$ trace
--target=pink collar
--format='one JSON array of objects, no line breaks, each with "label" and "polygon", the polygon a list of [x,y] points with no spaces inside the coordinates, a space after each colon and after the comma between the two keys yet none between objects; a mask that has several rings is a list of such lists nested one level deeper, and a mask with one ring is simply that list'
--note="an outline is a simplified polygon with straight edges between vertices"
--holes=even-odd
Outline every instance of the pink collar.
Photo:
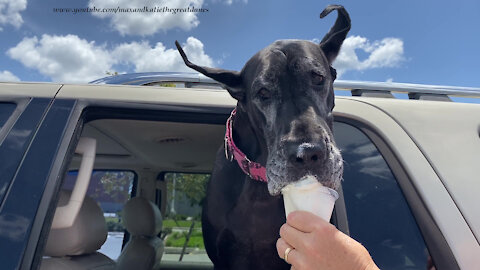
[{"label": "pink collar", "polygon": [[233,128],[233,117],[236,113],[236,107],[232,112],[226,123],[225,144],[225,153],[227,160],[232,161],[234,157],[242,171],[246,174],[251,178],[255,180],[263,182],[267,182],[266,173],[266,168],[260,164],[255,162],[250,161],[247,157],[235,144],[233,140],[233,136],[232,132]]}]

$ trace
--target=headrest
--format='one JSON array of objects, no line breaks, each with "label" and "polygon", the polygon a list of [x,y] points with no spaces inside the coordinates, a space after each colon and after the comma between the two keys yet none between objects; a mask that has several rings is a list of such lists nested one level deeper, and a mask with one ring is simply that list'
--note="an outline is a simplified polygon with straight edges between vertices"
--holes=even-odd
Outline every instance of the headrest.
[{"label": "headrest", "polygon": [[[92,253],[99,249],[106,240],[108,232],[103,212],[96,202],[88,196],[85,196],[82,206],[72,226],[64,229],[51,229],[48,238],[44,254],[45,256],[58,257],[74,255],[79,255]],[[63,206],[67,204],[71,195],[71,191],[61,191],[59,201],[57,207]]]},{"label": "headrest", "polygon": [[128,201],[125,205],[123,209],[123,223],[128,232],[133,236],[155,236],[161,231],[162,227],[162,218],[161,213],[157,206],[151,202],[144,198],[140,197],[134,197]]}]

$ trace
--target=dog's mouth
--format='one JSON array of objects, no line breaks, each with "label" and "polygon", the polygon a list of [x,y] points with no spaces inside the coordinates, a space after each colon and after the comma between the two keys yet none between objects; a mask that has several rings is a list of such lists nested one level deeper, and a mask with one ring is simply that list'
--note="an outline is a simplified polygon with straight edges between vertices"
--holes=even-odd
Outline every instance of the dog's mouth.
[{"label": "dog's mouth", "polygon": [[332,189],[337,190],[340,185],[343,175],[343,161],[339,149],[334,145],[332,145],[329,150],[328,157],[325,161],[314,168],[306,169],[300,168],[289,163],[286,158],[274,155],[268,159],[266,169],[267,172],[268,186],[269,193],[273,196],[279,195],[282,189],[288,185],[296,182],[308,176],[314,177],[316,180],[324,186]]},{"label": "dog's mouth", "polygon": [[332,175],[329,177],[325,175],[313,174],[307,171],[304,175],[294,178],[289,175],[290,178],[286,178],[282,179],[277,177],[270,177],[268,173],[268,168],[267,170],[267,174],[269,189],[270,194],[275,196],[280,194],[282,189],[289,185],[297,182],[307,178],[312,178],[324,186],[332,189],[337,190],[339,186],[342,179],[342,173]]},{"label": "dog's mouth", "polygon": [[287,185],[301,181],[307,179],[314,179],[318,182],[324,186],[332,189],[336,189],[337,188],[336,183],[337,182],[336,180],[329,177],[325,178],[326,177],[322,178],[322,176],[309,173],[308,173],[299,179],[294,180],[294,179],[288,184]]}]

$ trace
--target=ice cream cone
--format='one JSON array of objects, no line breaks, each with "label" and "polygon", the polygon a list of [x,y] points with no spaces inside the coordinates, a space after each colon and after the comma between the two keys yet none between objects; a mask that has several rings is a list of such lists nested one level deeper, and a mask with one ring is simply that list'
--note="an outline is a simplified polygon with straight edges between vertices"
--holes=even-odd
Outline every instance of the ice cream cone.
[{"label": "ice cream cone", "polygon": [[324,186],[316,180],[316,178],[312,176],[307,176],[296,182],[288,185],[282,189],[286,216],[291,212],[298,210],[308,211],[317,215],[327,221],[329,221],[331,217],[335,202],[338,198],[338,193],[334,190]]}]

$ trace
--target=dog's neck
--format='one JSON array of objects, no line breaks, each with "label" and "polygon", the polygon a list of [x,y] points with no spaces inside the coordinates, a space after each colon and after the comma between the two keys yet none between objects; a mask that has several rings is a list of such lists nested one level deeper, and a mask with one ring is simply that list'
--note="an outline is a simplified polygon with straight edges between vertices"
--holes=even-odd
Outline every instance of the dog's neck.
[{"label": "dog's neck", "polygon": [[266,165],[267,155],[268,157],[268,151],[265,142],[258,141],[258,138],[262,138],[263,134],[257,134],[253,128],[248,116],[242,109],[236,111],[237,112],[233,120],[233,140],[238,148],[252,161],[259,163],[264,166]]},{"label": "dog's neck", "polygon": [[[245,111],[238,110],[233,120],[233,139],[237,147],[252,161],[259,163],[264,166],[266,165],[268,151],[265,142],[260,142],[258,138],[263,138],[263,134],[257,133],[252,124]],[[261,205],[266,206],[270,209],[272,209],[271,204],[278,205],[278,199],[282,197],[272,197],[269,193],[266,182],[256,181],[251,179],[245,173],[244,177],[248,180],[244,182],[242,193],[247,201],[255,201],[257,206]],[[283,200],[281,205],[283,208]]]}]

